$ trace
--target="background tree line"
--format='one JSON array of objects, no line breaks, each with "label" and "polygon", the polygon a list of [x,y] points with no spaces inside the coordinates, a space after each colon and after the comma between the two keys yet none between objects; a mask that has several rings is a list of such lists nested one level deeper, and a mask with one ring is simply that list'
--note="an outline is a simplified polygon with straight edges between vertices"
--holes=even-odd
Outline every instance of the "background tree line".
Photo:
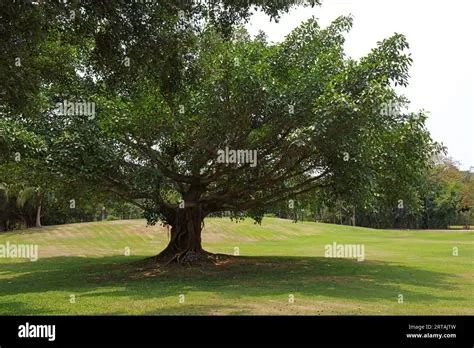
[{"label": "background tree line", "polygon": [[[380,192],[373,195],[370,200],[356,201],[346,199],[342,193],[329,195],[323,190],[316,190],[294,201],[294,209],[290,208],[288,202],[283,202],[269,209],[269,214],[283,218],[298,220],[317,221],[377,228],[444,229],[451,225],[457,226],[474,225],[474,173],[460,170],[457,163],[452,159],[441,155],[435,159],[433,168],[426,171],[423,184],[413,190],[407,190],[408,195],[400,194],[390,195],[390,192],[397,192],[397,185],[390,191],[386,186]],[[405,197],[401,201],[398,197]],[[348,193],[349,197],[355,198]]]}]

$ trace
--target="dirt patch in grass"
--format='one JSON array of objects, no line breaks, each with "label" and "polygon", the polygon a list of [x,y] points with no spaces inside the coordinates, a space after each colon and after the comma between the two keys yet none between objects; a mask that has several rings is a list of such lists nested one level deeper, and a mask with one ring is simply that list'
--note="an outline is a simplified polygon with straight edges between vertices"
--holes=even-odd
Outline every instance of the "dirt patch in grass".
[{"label": "dirt patch in grass", "polygon": [[474,272],[463,272],[465,273],[460,273],[459,275],[464,278],[471,280],[471,283],[474,279]]},{"label": "dirt patch in grass", "polygon": [[344,312],[350,312],[355,314],[363,312],[364,306],[357,304],[340,301],[326,300],[311,301],[306,299],[302,300],[296,296],[294,303],[290,303],[284,298],[281,302],[272,300],[268,301],[245,303],[240,304],[246,307],[240,314],[259,315],[329,315]]}]

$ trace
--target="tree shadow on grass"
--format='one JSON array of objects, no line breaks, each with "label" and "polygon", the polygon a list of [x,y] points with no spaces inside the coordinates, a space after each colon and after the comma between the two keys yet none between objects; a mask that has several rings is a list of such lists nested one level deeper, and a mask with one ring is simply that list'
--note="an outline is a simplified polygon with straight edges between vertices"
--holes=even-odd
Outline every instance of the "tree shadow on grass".
[{"label": "tree shadow on grass", "polygon": [[[52,310],[35,308],[31,308],[27,303],[15,301],[16,302],[9,302],[6,304],[0,303],[0,307],[4,306],[7,307],[9,313],[22,313],[22,315],[34,316],[37,315],[39,316],[44,315],[54,315],[54,312]],[[0,315],[4,315],[2,312],[1,310]]]},{"label": "tree shadow on grass", "polygon": [[441,296],[407,290],[405,286],[415,286],[432,289],[431,293],[436,294],[436,290],[457,290],[453,282],[457,275],[431,271],[382,261],[359,261],[348,259],[337,259],[318,257],[294,257],[272,256],[250,257],[231,257],[218,265],[208,265],[188,267],[180,266],[141,268],[132,262],[144,258],[139,256],[112,256],[95,258],[73,257],[56,257],[44,259],[31,263],[1,264],[3,274],[9,279],[0,279],[0,296],[33,293],[44,293],[50,291],[66,291],[77,294],[82,297],[123,296],[138,300],[168,297],[195,292],[210,292],[229,299],[247,297],[283,296],[287,299],[290,292],[309,297],[325,296],[331,298],[366,302],[393,299],[400,293],[414,301],[466,300],[458,296]]}]

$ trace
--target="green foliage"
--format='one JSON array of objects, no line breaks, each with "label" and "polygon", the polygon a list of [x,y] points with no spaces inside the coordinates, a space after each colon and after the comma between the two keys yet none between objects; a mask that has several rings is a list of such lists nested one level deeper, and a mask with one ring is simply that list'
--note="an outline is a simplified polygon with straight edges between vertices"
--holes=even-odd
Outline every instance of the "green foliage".
[{"label": "green foliage", "polygon": [[[262,2],[222,2],[223,6],[210,8],[193,2],[173,6],[170,2],[161,5],[118,2],[97,3],[93,0],[63,4],[24,5],[32,30],[46,29],[29,41],[21,28],[7,28],[9,41],[17,44],[15,49],[5,48],[5,63],[14,61],[15,55],[25,58],[29,46],[39,53],[20,67],[22,74],[31,74],[32,79],[19,77],[18,89],[13,84],[15,71],[6,70],[9,93],[2,95],[1,148],[6,150],[2,163],[11,163],[15,151],[22,151],[35,172],[27,185],[51,193],[44,198],[56,212],[66,209],[63,200],[76,197],[85,213],[80,218],[96,214],[94,206],[113,193],[115,201],[132,203],[142,210],[151,225],[159,221],[173,222],[180,202],[202,207],[203,217],[215,212],[231,211],[234,217],[251,216],[260,224],[267,208],[292,198],[301,200],[300,210],[308,207],[314,194],[330,209],[357,207],[370,213],[393,210],[401,199],[408,214],[418,214],[423,204],[419,193],[432,157],[442,149],[431,138],[425,127],[426,113],[394,113],[381,111],[389,103],[407,104],[407,100],[395,93],[394,86],[407,86],[411,61],[405,36],[398,34],[382,41],[366,56],[357,61],[347,58],[343,52],[344,37],[352,26],[352,17],[339,17],[326,28],[321,28],[314,17],[303,23],[278,44],[269,44],[262,33],[252,39],[240,25],[254,5],[275,17],[291,7],[296,1]],[[218,163],[218,152],[226,148],[253,151],[258,153],[256,165]],[[56,112],[53,106],[64,101],[94,101],[96,113],[93,117]],[[2,5],[14,21],[19,5]],[[31,101],[26,109],[17,105],[20,97]],[[94,199],[82,199],[80,187]],[[30,172],[24,166],[21,177]]]}]

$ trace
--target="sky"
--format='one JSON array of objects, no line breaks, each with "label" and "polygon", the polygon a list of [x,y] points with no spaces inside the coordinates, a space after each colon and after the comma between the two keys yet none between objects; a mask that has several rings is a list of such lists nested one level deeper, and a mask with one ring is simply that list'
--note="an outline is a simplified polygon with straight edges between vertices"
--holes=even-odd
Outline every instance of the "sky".
[{"label": "sky", "polygon": [[474,165],[474,105],[473,66],[474,62],[473,43],[474,29],[471,0],[453,0],[447,1],[427,0],[323,0],[322,6],[308,7],[297,6],[290,13],[281,15],[279,23],[271,22],[269,17],[260,12],[255,13],[247,25],[250,34],[255,35],[260,29],[266,33],[270,41],[279,42],[293,29],[312,16],[318,18],[321,27],[325,27],[340,15],[352,15],[354,19],[353,28],[346,36],[345,51],[347,55],[356,59],[366,55],[380,41],[391,36],[396,32],[406,35],[410,47],[409,51],[414,61],[410,70],[409,86],[397,90],[411,100],[410,111],[425,110],[429,112],[427,126],[434,140],[442,143],[448,148],[448,156],[459,162],[459,167],[463,170],[467,170]]}]

